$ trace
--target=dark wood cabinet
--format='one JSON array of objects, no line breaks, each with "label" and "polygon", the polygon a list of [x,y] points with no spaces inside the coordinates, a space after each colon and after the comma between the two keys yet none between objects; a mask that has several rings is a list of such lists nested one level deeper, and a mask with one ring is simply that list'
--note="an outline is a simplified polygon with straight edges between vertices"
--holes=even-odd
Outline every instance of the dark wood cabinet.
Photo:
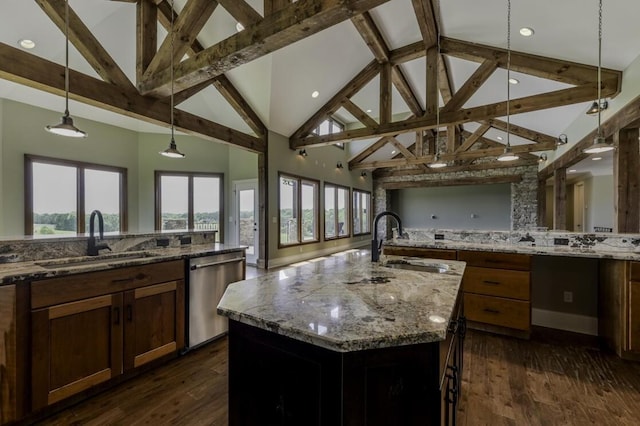
[{"label": "dark wood cabinet", "polygon": [[229,334],[229,422],[231,426],[254,424],[267,425],[322,425],[369,426],[454,425],[462,367],[463,318],[458,318],[460,310],[453,317],[447,339],[439,342],[348,352],[336,352],[231,320]]},{"label": "dark wood cabinet", "polygon": [[[31,328],[32,356],[31,382],[32,392],[31,409],[37,410],[89,389],[164,356],[177,353],[184,345],[184,266],[182,260],[165,264],[153,264],[94,273],[81,274],[69,277],[33,282],[31,286],[32,294]],[[69,293],[83,295],[79,300],[68,301]],[[81,282],[87,282],[90,292],[80,288]],[[65,279],[69,280],[69,292],[65,292]],[[164,278],[157,275],[158,269],[165,271]],[[60,292],[57,297],[52,287]],[[153,283],[163,279],[168,281]]]},{"label": "dark wood cabinet", "polygon": [[629,281],[629,302],[628,306],[629,312],[628,320],[629,334],[629,350],[640,354],[640,281]]}]

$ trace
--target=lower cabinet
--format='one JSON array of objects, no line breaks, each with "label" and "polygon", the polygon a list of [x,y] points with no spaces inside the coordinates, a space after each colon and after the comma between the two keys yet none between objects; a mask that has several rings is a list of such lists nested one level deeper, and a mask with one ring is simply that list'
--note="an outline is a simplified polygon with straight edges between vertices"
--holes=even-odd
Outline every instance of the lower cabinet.
[{"label": "lower cabinet", "polygon": [[[161,279],[153,264],[110,271],[82,274],[66,278],[60,278],[32,283],[32,360],[31,378],[32,396],[31,407],[34,411],[67,398],[166,355],[177,353],[184,345],[184,267],[182,261],[177,261],[169,268],[165,265],[159,268],[169,273]],[[66,285],[71,292],[82,280],[90,281],[93,293],[109,292],[71,301],[64,301],[68,297],[64,291]],[[57,286],[63,303],[57,303],[51,292]],[[39,303],[53,303],[48,306],[39,307]],[[160,279],[167,281],[155,284]]]},{"label": "lower cabinet", "polygon": [[629,331],[629,350],[640,354],[640,281],[629,281],[629,301],[628,305],[629,313],[628,323]]}]

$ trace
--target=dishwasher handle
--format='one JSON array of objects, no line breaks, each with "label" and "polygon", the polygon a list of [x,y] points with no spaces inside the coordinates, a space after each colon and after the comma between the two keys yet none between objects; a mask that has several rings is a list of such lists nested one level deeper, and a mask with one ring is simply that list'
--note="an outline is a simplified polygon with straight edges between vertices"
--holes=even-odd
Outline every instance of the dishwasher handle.
[{"label": "dishwasher handle", "polygon": [[231,263],[243,261],[247,258],[243,257],[238,257],[240,258],[236,258],[219,261],[213,262],[194,265],[190,266],[190,271],[194,271],[198,269],[204,268],[221,265]]}]

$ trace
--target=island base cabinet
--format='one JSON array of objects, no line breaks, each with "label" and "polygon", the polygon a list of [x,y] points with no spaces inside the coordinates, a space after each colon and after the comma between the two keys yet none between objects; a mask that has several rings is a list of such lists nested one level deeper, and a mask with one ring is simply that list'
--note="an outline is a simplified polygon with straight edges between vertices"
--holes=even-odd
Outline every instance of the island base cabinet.
[{"label": "island base cabinet", "polygon": [[285,337],[230,320],[229,339],[229,425],[234,426],[253,424],[268,425],[367,425],[371,426],[382,425],[441,425],[441,420],[439,343],[422,344],[342,353],[333,351]]},{"label": "island base cabinet", "polygon": [[32,409],[36,410],[54,403],[106,381],[122,373],[122,337],[121,316],[122,294],[113,294],[49,307],[32,312]]}]

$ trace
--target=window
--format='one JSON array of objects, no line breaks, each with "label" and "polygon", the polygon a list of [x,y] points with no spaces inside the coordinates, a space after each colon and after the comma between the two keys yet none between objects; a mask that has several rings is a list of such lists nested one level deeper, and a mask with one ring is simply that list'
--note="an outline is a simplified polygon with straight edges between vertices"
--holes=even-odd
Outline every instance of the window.
[{"label": "window", "polygon": [[216,235],[216,242],[224,241],[222,233],[221,219],[223,218],[223,175],[215,173],[170,172],[156,171],[156,218],[155,226],[156,230],[165,231],[210,230],[218,231]]},{"label": "window", "polygon": [[[345,125],[333,118],[329,118],[321,123],[319,126],[312,131],[316,135],[320,136],[343,132],[345,129]],[[339,148],[344,149],[344,143],[339,142],[332,145]]]},{"label": "window", "polygon": [[371,233],[370,225],[371,221],[370,216],[370,206],[371,196],[369,192],[353,189],[353,231],[354,235],[359,235]]},{"label": "window", "polygon": [[349,188],[341,187],[336,185],[324,183],[324,207],[325,239],[343,238],[350,236],[349,207]]},{"label": "window", "polygon": [[94,210],[100,210],[103,216],[105,233],[119,233],[127,230],[126,211],[126,194],[127,170],[123,168],[29,155],[25,155],[25,234],[40,237],[67,235],[75,235],[88,232],[90,213]]},{"label": "window", "polygon": [[318,224],[318,202],[319,182],[312,180],[290,175],[280,174],[278,187],[279,217],[279,245],[284,246],[315,242],[319,241]]}]

